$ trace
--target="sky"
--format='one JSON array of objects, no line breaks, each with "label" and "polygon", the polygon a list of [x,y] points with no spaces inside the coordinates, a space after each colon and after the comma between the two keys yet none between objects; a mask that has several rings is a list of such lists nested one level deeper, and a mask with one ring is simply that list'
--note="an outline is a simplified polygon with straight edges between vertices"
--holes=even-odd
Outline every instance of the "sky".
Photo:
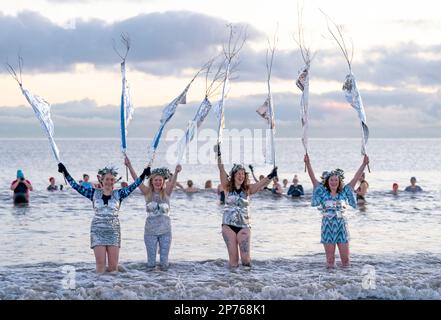
[{"label": "sky", "polygon": [[[277,125],[277,136],[299,138],[301,133],[299,106],[300,95],[295,80],[303,62],[294,38],[298,24],[298,8],[303,8],[302,23],[307,44],[315,54],[311,67],[310,98],[310,136],[315,137],[358,137],[360,133],[356,112],[345,102],[341,87],[348,70],[346,63],[336,44],[329,35],[323,11],[342,27],[344,36],[354,46],[353,71],[358,81],[372,138],[402,137],[406,138],[441,137],[441,24],[438,1],[388,1],[311,0],[307,1],[193,0],[0,0],[0,61],[16,64],[18,51],[24,60],[23,85],[30,91],[43,97],[52,104],[52,113],[57,137],[119,137],[118,109],[121,91],[120,61],[111,44],[124,32],[130,35],[132,46],[127,59],[127,75],[135,108],[135,115],[129,129],[129,137],[152,137],[159,124],[162,108],[179,94],[192,76],[205,62],[219,53],[228,36],[227,23],[247,29],[247,40],[238,57],[238,63],[226,105],[226,128],[264,128],[264,124],[255,111],[266,99],[266,78],[265,59],[268,38],[272,39],[277,29],[278,42],[272,74],[272,87]],[[4,68],[0,68],[0,137],[28,137],[43,136],[39,124],[17,85]],[[170,127],[183,129],[205,95],[205,78],[200,76],[189,92],[187,105],[180,106]],[[215,128],[215,117],[211,115],[203,125],[207,128]]]}]

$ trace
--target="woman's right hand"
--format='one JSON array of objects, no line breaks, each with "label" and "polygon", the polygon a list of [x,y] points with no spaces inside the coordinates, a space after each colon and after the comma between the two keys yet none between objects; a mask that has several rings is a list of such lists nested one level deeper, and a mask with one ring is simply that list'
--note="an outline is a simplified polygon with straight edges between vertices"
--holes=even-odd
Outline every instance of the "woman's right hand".
[{"label": "woman's right hand", "polygon": [[369,158],[366,154],[365,156],[364,154],[363,163],[365,166],[369,164]]},{"label": "woman's right hand", "polygon": [[309,164],[310,162],[309,155],[306,153],[304,157],[304,160],[305,164]]},{"label": "woman's right hand", "polygon": [[124,163],[126,167],[132,166],[131,165],[131,163],[126,154],[125,156]]},{"label": "woman's right hand", "polygon": [[220,145],[219,143],[214,146],[214,151],[219,159],[220,156],[221,158],[221,152]]}]

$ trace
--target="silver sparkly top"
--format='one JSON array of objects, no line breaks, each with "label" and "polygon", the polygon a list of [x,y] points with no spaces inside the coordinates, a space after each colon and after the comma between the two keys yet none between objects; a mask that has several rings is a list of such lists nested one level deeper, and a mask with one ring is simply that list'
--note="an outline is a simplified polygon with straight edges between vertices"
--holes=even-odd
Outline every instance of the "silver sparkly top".
[{"label": "silver sparkly top", "polygon": [[159,193],[153,192],[151,201],[146,201],[146,208],[147,216],[145,226],[145,235],[160,235],[171,231],[171,224],[169,215],[170,209],[169,197],[167,196],[162,200]]},{"label": "silver sparkly top", "polygon": [[250,223],[249,204],[249,197],[247,193],[242,190],[239,194],[235,191],[227,193],[225,201],[225,205],[223,211],[223,224],[235,226],[241,228],[251,227]]},{"label": "silver sparkly top", "polygon": [[121,202],[120,202],[118,190],[112,191],[111,197],[108,201],[108,205],[105,205],[103,199],[102,200],[103,195],[103,191],[99,189],[95,189],[93,197],[93,206],[96,216],[109,217],[118,216],[119,211]]}]

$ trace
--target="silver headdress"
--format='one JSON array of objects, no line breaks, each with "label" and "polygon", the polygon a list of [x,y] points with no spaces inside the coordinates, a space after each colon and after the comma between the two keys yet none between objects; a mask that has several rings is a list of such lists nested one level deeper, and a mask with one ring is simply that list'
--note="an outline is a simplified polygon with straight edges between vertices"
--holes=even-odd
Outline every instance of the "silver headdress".
[{"label": "silver headdress", "polygon": [[118,173],[117,171],[118,169],[112,166],[113,167],[107,167],[107,166],[103,168],[98,170],[98,174],[101,176],[103,176],[107,174],[111,174],[112,176],[117,177]]},{"label": "silver headdress", "polygon": [[336,168],[338,169],[333,170],[329,172],[330,171],[324,171],[321,176],[322,180],[325,180],[329,178],[329,177],[334,175],[337,176],[342,180],[344,180],[344,171],[342,169]]},{"label": "silver headdress", "polygon": [[165,167],[160,167],[162,168],[157,168],[153,169],[151,173],[151,177],[158,175],[162,176],[165,180],[170,178],[171,177],[171,173],[169,169]]}]

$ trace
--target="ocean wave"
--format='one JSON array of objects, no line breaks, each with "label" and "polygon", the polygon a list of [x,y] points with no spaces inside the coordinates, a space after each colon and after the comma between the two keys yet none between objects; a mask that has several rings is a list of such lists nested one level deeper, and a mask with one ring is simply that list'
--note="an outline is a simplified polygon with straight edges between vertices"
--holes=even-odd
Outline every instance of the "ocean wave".
[{"label": "ocean wave", "polygon": [[171,263],[169,271],[148,271],[144,262],[125,262],[120,265],[120,273],[95,274],[93,263],[78,263],[70,264],[44,263],[0,267],[0,299],[48,299],[52,300],[65,299],[85,299],[89,300],[104,299],[190,299],[203,300],[207,299],[284,300],[307,299],[441,299],[441,280],[439,276],[441,257],[433,254],[424,254],[402,257],[356,256],[350,268],[337,268],[329,270],[324,267],[324,255],[318,254],[292,259],[278,259],[254,261],[251,269],[240,267],[236,269],[228,269],[226,260],[182,261]]}]

